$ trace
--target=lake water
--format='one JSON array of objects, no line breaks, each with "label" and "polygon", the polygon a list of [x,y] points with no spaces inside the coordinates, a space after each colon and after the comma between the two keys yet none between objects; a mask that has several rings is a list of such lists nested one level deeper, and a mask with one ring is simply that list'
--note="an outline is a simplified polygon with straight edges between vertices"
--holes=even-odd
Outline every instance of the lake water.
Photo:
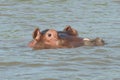
[{"label": "lake water", "polygon": [[[120,80],[120,0],[0,0],[0,80]],[[48,28],[52,28],[58,30],[62,30],[66,25],[71,25],[73,28],[77,29],[80,37],[86,37],[91,38],[100,37],[104,39],[107,44],[105,46],[95,47],[89,47],[85,46],[76,48],[66,49],[51,49],[37,50],[33,50],[27,46],[28,42],[32,39],[32,33],[35,28],[38,27],[42,30]]]}]

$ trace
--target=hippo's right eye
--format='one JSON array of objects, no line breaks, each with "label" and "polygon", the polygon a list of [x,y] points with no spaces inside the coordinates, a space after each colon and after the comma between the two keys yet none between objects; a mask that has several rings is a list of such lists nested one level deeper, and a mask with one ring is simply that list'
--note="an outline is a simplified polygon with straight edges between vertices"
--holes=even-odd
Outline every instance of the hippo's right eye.
[{"label": "hippo's right eye", "polygon": [[51,37],[51,34],[48,34],[48,37]]}]

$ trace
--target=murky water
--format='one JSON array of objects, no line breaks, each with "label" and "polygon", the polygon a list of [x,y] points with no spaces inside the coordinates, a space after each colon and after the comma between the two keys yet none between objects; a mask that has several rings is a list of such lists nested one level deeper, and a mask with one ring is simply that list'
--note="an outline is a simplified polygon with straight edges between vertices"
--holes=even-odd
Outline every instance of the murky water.
[{"label": "murky water", "polygon": [[[0,80],[120,80],[120,0],[0,0]],[[91,38],[100,37],[104,39],[108,43],[104,46],[96,47],[85,47],[85,46],[77,48],[67,49],[59,49],[37,50],[33,50],[27,47],[28,42],[32,39],[31,35],[34,28],[38,27],[42,30],[49,28],[54,28],[58,30],[62,30],[66,25],[70,25],[77,29],[81,37],[87,37]]]}]

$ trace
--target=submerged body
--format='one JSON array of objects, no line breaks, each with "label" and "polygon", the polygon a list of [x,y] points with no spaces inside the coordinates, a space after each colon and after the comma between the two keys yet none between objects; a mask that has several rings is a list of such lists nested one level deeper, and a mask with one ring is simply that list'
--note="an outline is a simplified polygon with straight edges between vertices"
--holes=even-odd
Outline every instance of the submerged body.
[{"label": "submerged body", "polygon": [[33,33],[33,40],[28,44],[29,46],[30,47],[34,49],[46,49],[61,48],[71,48],[83,46],[100,46],[104,45],[104,41],[102,39],[98,38],[94,39],[84,38],[78,37],[78,32],[74,29],[69,26],[68,26],[62,31],[57,31],[53,29],[47,29],[41,32],[40,32],[39,28],[36,28]]}]

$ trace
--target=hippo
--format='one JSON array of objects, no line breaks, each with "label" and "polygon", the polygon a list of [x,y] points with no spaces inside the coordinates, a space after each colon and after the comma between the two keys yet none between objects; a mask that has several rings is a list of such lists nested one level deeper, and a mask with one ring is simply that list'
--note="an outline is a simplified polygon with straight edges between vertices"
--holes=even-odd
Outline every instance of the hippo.
[{"label": "hippo", "polygon": [[37,28],[34,30],[32,35],[33,39],[33,40],[29,42],[28,46],[34,49],[49,49],[64,48],[73,48],[83,46],[103,46],[105,44],[103,39],[102,39],[98,37],[94,39],[86,38],[79,37],[77,30],[76,30],[70,26],[69,25],[67,26],[62,30],[64,31],[57,31],[54,29],[46,29],[42,31],[41,32],[39,28]]}]

